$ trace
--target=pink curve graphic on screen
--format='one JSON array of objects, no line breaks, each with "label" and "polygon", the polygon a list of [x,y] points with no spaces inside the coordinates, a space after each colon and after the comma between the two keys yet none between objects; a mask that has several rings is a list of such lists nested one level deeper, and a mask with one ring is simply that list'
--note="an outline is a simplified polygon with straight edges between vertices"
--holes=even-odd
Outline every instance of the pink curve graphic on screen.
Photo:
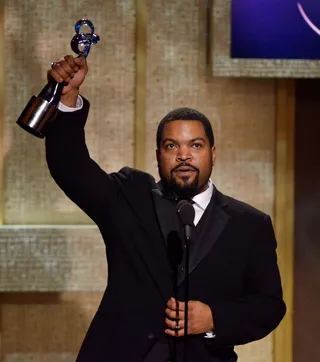
[{"label": "pink curve graphic on screen", "polygon": [[297,3],[297,4],[299,11],[303,18],[312,30],[315,31],[320,37],[320,30],[310,19],[304,10],[301,4],[299,3]]}]

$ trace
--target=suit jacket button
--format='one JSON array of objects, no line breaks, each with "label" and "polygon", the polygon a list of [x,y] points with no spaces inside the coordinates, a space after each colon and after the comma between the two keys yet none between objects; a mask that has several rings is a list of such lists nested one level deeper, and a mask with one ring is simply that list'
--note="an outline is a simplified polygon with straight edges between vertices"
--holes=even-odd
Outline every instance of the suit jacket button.
[{"label": "suit jacket button", "polygon": [[153,338],[155,337],[153,333],[149,333],[147,337],[149,340],[155,339]]}]

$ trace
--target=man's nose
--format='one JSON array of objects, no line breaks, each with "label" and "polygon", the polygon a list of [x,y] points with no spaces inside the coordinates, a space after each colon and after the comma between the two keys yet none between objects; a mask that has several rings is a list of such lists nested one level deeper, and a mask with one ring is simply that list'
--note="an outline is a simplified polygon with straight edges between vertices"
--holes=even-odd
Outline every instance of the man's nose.
[{"label": "man's nose", "polygon": [[191,156],[190,149],[186,147],[180,147],[178,152],[177,155],[177,160],[179,161],[183,161],[190,160],[191,158]]}]

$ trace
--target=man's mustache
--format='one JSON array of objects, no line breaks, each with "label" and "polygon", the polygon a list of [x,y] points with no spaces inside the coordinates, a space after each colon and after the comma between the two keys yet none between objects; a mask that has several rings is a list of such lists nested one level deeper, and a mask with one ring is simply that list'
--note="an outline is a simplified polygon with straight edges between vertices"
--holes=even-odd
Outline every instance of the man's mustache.
[{"label": "man's mustache", "polygon": [[199,169],[196,167],[186,162],[183,162],[173,168],[171,171],[172,172],[176,171],[177,170],[182,167],[188,167],[196,171],[197,172],[199,172]]}]

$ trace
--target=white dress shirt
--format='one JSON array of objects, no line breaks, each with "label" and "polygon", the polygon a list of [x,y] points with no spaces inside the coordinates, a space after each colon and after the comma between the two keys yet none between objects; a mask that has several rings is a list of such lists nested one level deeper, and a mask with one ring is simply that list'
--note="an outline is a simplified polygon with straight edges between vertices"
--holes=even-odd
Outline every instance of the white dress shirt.
[{"label": "white dress shirt", "polygon": [[210,178],[209,180],[209,186],[206,190],[199,194],[195,195],[192,199],[194,202],[193,206],[195,210],[195,214],[194,225],[196,226],[200,220],[210,201],[213,193],[213,184]]},{"label": "white dress shirt", "polygon": [[78,96],[76,104],[76,107],[69,107],[60,102],[59,101],[58,108],[59,110],[63,112],[73,112],[82,109],[83,105],[83,100],[81,96]]}]

